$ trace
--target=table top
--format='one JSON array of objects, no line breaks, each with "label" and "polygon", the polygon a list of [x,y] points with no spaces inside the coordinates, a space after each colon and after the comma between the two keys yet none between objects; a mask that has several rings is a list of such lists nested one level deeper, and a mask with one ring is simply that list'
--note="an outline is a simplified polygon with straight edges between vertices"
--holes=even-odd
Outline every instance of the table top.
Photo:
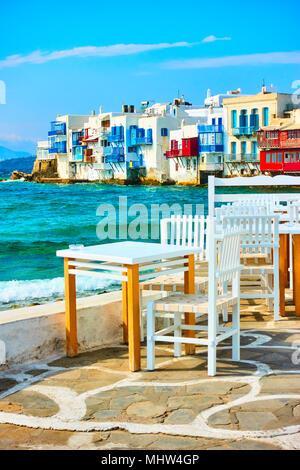
[{"label": "table top", "polygon": [[279,224],[279,234],[293,234],[295,235],[300,234],[300,223],[290,224],[292,223],[282,223],[284,224]]},{"label": "table top", "polygon": [[82,247],[56,251],[56,255],[59,257],[99,261],[112,262],[131,265],[145,262],[158,260],[162,258],[171,258],[179,256],[185,256],[195,254],[200,250],[194,249],[196,248],[154,243],[127,241],[121,242],[95,245],[86,247]]}]

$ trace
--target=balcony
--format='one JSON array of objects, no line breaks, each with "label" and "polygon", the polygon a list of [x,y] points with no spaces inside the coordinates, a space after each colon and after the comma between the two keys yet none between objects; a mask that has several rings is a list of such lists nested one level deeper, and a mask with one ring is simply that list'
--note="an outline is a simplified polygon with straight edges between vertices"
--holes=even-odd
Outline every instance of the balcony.
[{"label": "balcony", "polygon": [[112,143],[123,142],[124,142],[124,127],[122,126],[112,126],[111,128],[111,132],[107,134],[108,142]]},{"label": "balcony", "polygon": [[47,132],[49,137],[57,135],[66,135],[66,123],[56,122],[58,121],[55,121],[51,122],[51,131]]},{"label": "balcony", "polygon": [[52,141],[51,146],[48,151],[49,151],[49,154],[55,154],[55,153],[59,154],[63,154],[67,153],[66,141],[62,141],[64,142],[53,142]]},{"label": "balcony", "polygon": [[232,135],[241,136],[245,136],[252,135],[257,129],[254,127],[256,126],[249,126],[245,127],[238,127],[232,128]]},{"label": "balcony", "polygon": [[223,156],[212,155],[208,155],[204,157],[201,157],[199,167],[201,171],[223,171]]},{"label": "balcony", "polygon": [[218,125],[213,125],[214,124],[210,125],[198,125],[198,132],[201,133],[218,133],[223,132],[224,129],[222,124]]},{"label": "balcony", "polygon": [[127,134],[129,142],[128,146],[143,145],[152,145],[153,143],[152,133],[152,129],[147,129],[146,132],[144,128],[140,128],[134,127],[131,126]]},{"label": "balcony", "polygon": [[223,152],[224,150],[224,146],[223,144],[217,145],[212,145],[200,144],[199,147],[199,153],[210,152]]},{"label": "balcony", "polygon": [[199,155],[190,155],[191,151],[187,151],[187,149],[182,149],[182,148],[180,149],[173,149],[166,151],[166,158],[184,157],[195,157]]},{"label": "balcony", "polygon": [[248,154],[226,154],[224,157],[224,161],[227,163],[238,163],[242,162],[249,163],[259,163],[259,155],[254,153],[250,153]]},{"label": "balcony", "polygon": [[106,154],[106,162],[109,163],[121,163],[125,161],[124,150],[124,148],[120,147],[112,147],[111,149],[110,147],[110,152]]}]

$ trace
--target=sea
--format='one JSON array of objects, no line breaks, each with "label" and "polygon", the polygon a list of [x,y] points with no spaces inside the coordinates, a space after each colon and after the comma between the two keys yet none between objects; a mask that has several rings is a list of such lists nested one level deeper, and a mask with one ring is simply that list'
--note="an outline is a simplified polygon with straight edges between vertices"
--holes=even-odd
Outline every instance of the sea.
[{"label": "sea", "polygon": [[[1,180],[0,185],[0,310],[54,301],[64,298],[63,259],[56,256],[56,251],[75,244],[90,245],[118,241],[118,236],[133,238],[126,230],[136,215],[131,215],[126,222],[120,220],[119,206],[121,197],[134,212],[141,207],[135,204],[142,204],[142,217],[147,218],[149,237],[158,231],[159,223],[157,212],[152,208],[164,203],[169,206],[177,204],[183,207],[185,203],[195,213],[196,207],[206,215],[208,207],[207,187],[161,186],[134,186],[99,184],[42,184],[18,181]],[[77,277],[77,296],[85,296],[119,289],[121,285],[110,279],[83,277]],[[104,214],[116,221],[117,229],[115,234],[109,233],[105,235],[99,227]],[[144,231],[142,241],[160,242],[158,238],[146,240]],[[120,224],[124,224],[120,233]],[[244,193],[250,190],[246,187]]]}]

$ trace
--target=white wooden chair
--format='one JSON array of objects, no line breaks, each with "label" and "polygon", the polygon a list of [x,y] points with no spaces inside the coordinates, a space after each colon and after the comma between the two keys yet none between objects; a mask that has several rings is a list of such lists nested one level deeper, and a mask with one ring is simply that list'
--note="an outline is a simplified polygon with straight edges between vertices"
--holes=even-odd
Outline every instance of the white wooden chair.
[{"label": "white wooden chair", "polygon": [[[209,215],[214,216],[215,204],[220,203],[230,202],[232,203],[237,202],[241,203],[243,200],[247,205],[252,200],[262,199],[260,198],[268,199],[274,203],[279,205],[292,201],[300,201],[300,193],[259,193],[259,188],[268,187],[287,187],[300,186],[300,176],[295,176],[279,175],[274,177],[266,176],[244,177],[222,178],[217,178],[214,176],[208,176],[208,197]],[[231,188],[237,188],[240,187],[247,187],[252,189],[254,193],[240,193],[236,191],[228,193],[221,193],[216,191],[216,188],[222,189]]]},{"label": "white wooden chair", "polygon": [[[208,346],[208,375],[212,376],[216,374],[216,360],[217,344],[232,336],[232,358],[235,362],[240,360],[240,274],[241,267],[240,262],[240,233],[238,227],[222,234],[216,234],[216,220],[210,217],[208,231],[208,248],[209,272],[208,295],[201,294],[189,295],[171,295],[156,301],[147,303],[147,369],[152,371],[155,367],[155,342],[169,342],[174,343],[174,357],[180,356],[182,343]],[[173,314],[173,325],[155,332],[155,312]],[[218,316],[221,310],[232,305],[232,327],[219,326]],[[196,318],[207,314],[208,326],[184,324],[184,313],[190,313],[195,314]],[[192,337],[182,337],[182,330],[208,333],[206,338]],[[221,290],[225,281],[232,285],[232,291],[224,295]]]},{"label": "white wooden chair", "polygon": [[[206,263],[205,234],[207,222],[205,216],[197,216],[188,215],[179,216],[172,215],[171,217],[162,219],[160,224],[161,236],[161,243],[187,247],[192,247],[197,249],[195,256],[195,293],[203,293],[207,287],[208,283],[208,278],[207,271],[204,265]],[[151,280],[146,281],[140,284],[140,304],[142,307],[142,291],[152,291],[161,292],[163,296],[169,293],[184,293],[184,277],[176,275],[163,275],[162,269],[162,275]],[[144,341],[144,313],[141,306],[141,340]],[[165,326],[169,325],[169,320],[165,315]]]},{"label": "white wooden chair", "polygon": [[[275,321],[279,320],[279,215],[230,215],[217,218],[222,224],[222,230],[228,230],[240,224],[243,233],[241,239],[241,259],[244,263],[242,273],[243,285],[247,292],[241,292],[240,298],[245,299],[266,299],[270,310],[273,308]],[[252,275],[256,276],[259,275],[263,281],[257,290],[257,286],[252,286],[250,280]],[[215,212],[218,213],[218,208]]]}]

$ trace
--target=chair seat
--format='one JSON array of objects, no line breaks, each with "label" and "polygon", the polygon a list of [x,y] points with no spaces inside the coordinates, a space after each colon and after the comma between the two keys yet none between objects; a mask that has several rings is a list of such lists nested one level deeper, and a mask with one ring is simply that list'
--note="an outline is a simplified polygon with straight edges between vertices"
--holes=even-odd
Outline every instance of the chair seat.
[{"label": "chair seat", "polygon": [[[181,312],[203,314],[208,313],[208,295],[194,295],[188,294],[180,295],[176,294],[174,295],[170,295],[162,299],[160,299],[154,302],[154,306],[155,310],[159,311],[172,312]],[[218,312],[223,308],[227,308],[232,305],[236,304],[238,301],[237,297],[224,295],[222,296],[217,296],[216,305]]]},{"label": "chair seat", "polygon": [[242,274],[273,274],[274,272],[274,265],[270,264],[245,264],[247,265],[243,265],[243,267],[241,273]]},{"label": "chair seat", "polygon": [[[143,290],[166,291],[167,292],[184,292],[184,280],[183,276],[173,275],[166,275],[164,276],[160,276],[151,280],[144,282],[140,284],[140,289]],[[207,277],[199,277],[195,276],[195,288],[197,289],[201,288],[203,289],[208,285],[208,281]]]}]

